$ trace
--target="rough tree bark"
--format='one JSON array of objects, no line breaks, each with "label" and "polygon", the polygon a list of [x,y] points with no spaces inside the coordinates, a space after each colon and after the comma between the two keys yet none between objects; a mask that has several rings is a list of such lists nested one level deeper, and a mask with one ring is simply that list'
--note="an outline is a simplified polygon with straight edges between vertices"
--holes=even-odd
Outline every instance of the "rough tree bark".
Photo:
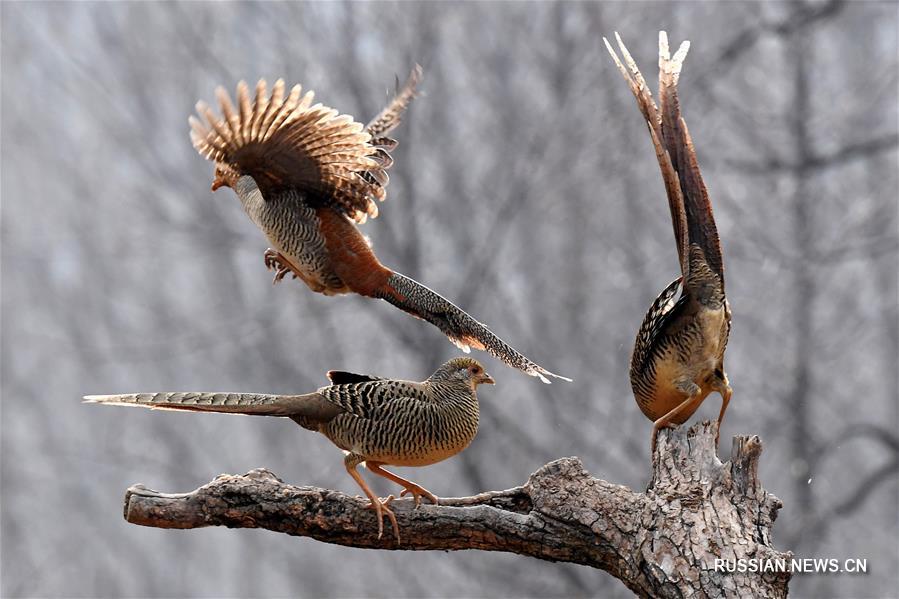
[{"label": "rough tree bark", "polygon": [[772,548],[770,530],[782,502],[762,488],[757,472],[761,446],[758,436],[734,438],[730,461],[722,464],[715,453],[715,425],[704,421],[688,429],[661,431],[653,461],[652,479],[644,493],[589,476],[578,458],[562,458],[540,468],[520,487],[462,498],[442,499],[440,505],[414,508],[411,498],[393,502],[403,540],[399,545],[387,529],[379,540],[374,513],[364,507],[368,502],[333,490],[287,485],[266,469],[256,469],[242,476],[224,475],[187,494],[163,494],[135,484],[125,494],[124,517],[129,522],[146,526],[183,529],[211,526],[266,529],[352,547],[413,550],[450,550],[473,549],[510,552],[546,560],[571,562],[604,569],[642,597],[786,597],[790,574],[782,572],[728,572],[715,570],[715,559],[791,560],[791,555]]}]

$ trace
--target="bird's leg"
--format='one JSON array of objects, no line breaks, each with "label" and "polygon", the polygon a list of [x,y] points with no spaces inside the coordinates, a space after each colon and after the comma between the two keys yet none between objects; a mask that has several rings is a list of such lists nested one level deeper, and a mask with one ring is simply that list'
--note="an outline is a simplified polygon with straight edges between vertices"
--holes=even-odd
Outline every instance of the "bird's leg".
[{"label": "bird's leg", "polygon": [[655,453],[657,434],[663,428],[668,428],[674,426],[673,421],[678,415],[692,406],[694,402],[701,402],[703,398],[701,388],[691,381],[686,381],[676,385],[687,394],[687,398],[681,403],[666,414],[654,422],[651,440],[651,454]]},{"label": "bird's leg", "polygon": [[722,404],[718,419],[715,443],[716,449],[718,445],[721,427],[725,413],[732,395],[732,389],[728,384],[720,391],[722,398]]},{"label": "bird's leg", "polygon": [[298,271],[283,254],[276,250],[269,248],[264,252],[264,261],[268,270],[276,270],[272,283],[276,284],[282,280],[288,273],[292,273],[294,278],[301,277]]},{"label": "bird's leg", "polygon": [[372,472],[388,479],[404,487],[404,491],[400,494],[401,498],[407,494],[411,494],[415,501],[415,506],[419,507],[421,503],[421,497],[425,497],[434,504],[438,505],[438,498],[428,490],[416,484],[390,472],[382,468],[380,462],[366,462],[367,468]]},{"label": "bird's leg", "polygon": [[375,511],[378,522],[378,538],[380,539],[383,534],[383,518],[385,514],[390,519],[398,544],[400,543],[400,537],[398,524],[394,512],[387,507],[392,500],[393,496],[388,497],[386,500],[382,500],[377,497],[368,486],[362,477],[356,469],[357,465],[365,461],[362,457],[356,454],[350,453],[345,458],[345,467],[350,476],[356,481],[370,501],[368,508]]}]

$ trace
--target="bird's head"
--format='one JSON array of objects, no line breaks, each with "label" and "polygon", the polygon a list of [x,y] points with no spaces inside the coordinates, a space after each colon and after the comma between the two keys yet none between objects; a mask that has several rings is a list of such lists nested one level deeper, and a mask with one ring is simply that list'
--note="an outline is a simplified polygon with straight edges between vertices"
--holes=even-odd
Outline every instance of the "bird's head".
[{"label": "bird's head", "polygon": [[218,162],[215,169],[214,180],[212,184],[211,189],[213,192],[222,186],[233,188],[239,176],[238,171],[230,165],[222,162]]},{"label": "bird's head", "polygon": [[486,372],[484,368],[477,360],[467,357],[461,357],[452,359],[441,366],[430,378],[431,381],[452,382],[463,383],[470,386],[474,390],[481,384],[495,384],[494,379]]}]

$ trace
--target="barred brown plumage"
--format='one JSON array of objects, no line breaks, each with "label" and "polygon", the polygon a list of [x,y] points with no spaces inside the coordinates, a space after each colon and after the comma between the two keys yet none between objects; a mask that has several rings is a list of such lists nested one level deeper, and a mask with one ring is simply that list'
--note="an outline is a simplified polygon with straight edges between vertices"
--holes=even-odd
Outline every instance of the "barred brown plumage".
[{"label": "barred brown plumage", "polygon": [[343,380],[354,381],[320,388],[316,392],[302,395],[276,395],[245,393],[150,393],[86,396],[85,402],[184,411],[196,411],[286,417],[307,429],[320,432],[347,453],[344,461],[346,469],[367,495],[378,518],[380,536],[383,531],[383,516],[390,517],[398,543],[400,538],[395,516],[389,507],[393,495],[384,500],[376,497],[355,468],[364,462],[371,471],[403,486],[402,496],[411,493],[418,507],[423,496],[436,504],[439,498],[422,487],[383,469],[383,465],[406,466],[425,466],[441,461],[460,452],[470,444],[478,431],[479,411],[476,389],[479,384],[494,384],[493,380],[475,359],[463,357],[449,360],[423,382],[383,379],[366,375],[338,372],[328,373],[332,382]]},{"label": "barred brown plumage", "polygon": [[386,198],[387,169],[394,163],[388,152],[398,143],[387,136],[401,121],[402,115],[414,97],[422,72],[417,65],[392,101],[366,127],[320,104],[312,105],[312,91],[301,98],[299,85],[284,99],[284,81],[277,82],[269,98],[264,80],[257,84],[255,100],[251,102],[246,83],[237,84],[237,111],[224,89],[217,91],[223,117],[219,118],[202,102],[196,107],[205,122],[191,116],[191,137],[198,152],[217,164],[213,190],[226,185],[234,190],[250,218],[266,235],[273,247],[264,252],[266,266],[275,270],[274,283],[291,273],[315,292],[332,295],[352,293],[385,300],[408,313],[436,325],[454,343],[466,353],[472,347],[485,350],[509,365],[549,383],[547,377],[559,377],[524,356],[454,304],[417,282],[382,265],[356,225],[377,214],[377,202]]},{"label": "barred brown plumage", "polygon": [[619,36],[615,35],[624,60],[623,64],[609,42],[604,38],[606,46],[629,86],[647,123],[667,193],[682,275],[668,285],[652,304],[640,327],[631,357],[630,380],[639,408],[654,422],[651,445],[653,450],[659,428],[680,424],[687,420],[711,392],[718,391],[723,398],[718,420],[719,430],[732,393],[724,368],[723,359],[729,335],[731,314],[724,290],[723,263],[718,235],[707,190],[701,176],[693,144],[681,114],[677,92],[678,79],[690,44],[684,41],[672,59],[669,52],[667,33],[659,32],[659,108],[655,103],[642,74]]}]

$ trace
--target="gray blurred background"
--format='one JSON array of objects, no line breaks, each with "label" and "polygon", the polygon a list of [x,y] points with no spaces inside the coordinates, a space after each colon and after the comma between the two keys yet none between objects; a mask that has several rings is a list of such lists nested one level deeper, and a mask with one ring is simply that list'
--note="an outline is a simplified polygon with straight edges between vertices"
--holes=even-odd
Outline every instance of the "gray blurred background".
[{"label": "gray blurred background", "polygon": [[[266,466],[288,481],[358,492],[331,443],[284,420],[99,408],[79,403],[83,394],[159,390],[307,392],[323,384],[329,368],[420,380],[456,351],[437,331],[380,301],[316,295],[295,280],[273,288],[261,257],[267,243],[229,190],[209,193],[213,168],[189,143],[187,120],[197,99],[212,100],[215,85],[282,77],[316,90],[318,99],[366,122],[417,60],[424,66],[424,91],[395,135],[401,140],[382,216],[363,227],[384,263],[442,292],[545,367],[576,379],[545,386],[480,353],[499,385],[482,391],[482,432],[457,459],[406,473],[439,495],[457,496],[518,485],[542,464],[560,456],[579,455],[593,475],[641,489],[648,481],[650,424],[637,409],[628,385],[627,364],[636,328],[655,295],[677,274],[676,252],[659,170],[633,98],[602,45],[601,36],[620,31],[655,89],[657,30],[694,42],[681,81],[681,97],[721,229],[734,322],[727,367],[735,392],[721,438],[725,456],[734,434],[759,434],[766,443],[760,472],[767,489],[786,501],[775,528],[775,544],[802,557],[868,558],[869,575],[796,575],[790,588],[797,597],[879,597],[896,595],[899,444],[897,430],[897,4],[822,2],[788,3],[296,3],[2,3],[2,596],[7,597],[258,597],[628,596],[625,587],[601,571],[503,554],[392,552],[348,549],[267,532],[209,529],[181,532],[137,527],[122,521],[122,493],[133,482],[170,492],[190,490],[218,475]],[[720,403],[714,395],[697,417],[715,417]]]}]

